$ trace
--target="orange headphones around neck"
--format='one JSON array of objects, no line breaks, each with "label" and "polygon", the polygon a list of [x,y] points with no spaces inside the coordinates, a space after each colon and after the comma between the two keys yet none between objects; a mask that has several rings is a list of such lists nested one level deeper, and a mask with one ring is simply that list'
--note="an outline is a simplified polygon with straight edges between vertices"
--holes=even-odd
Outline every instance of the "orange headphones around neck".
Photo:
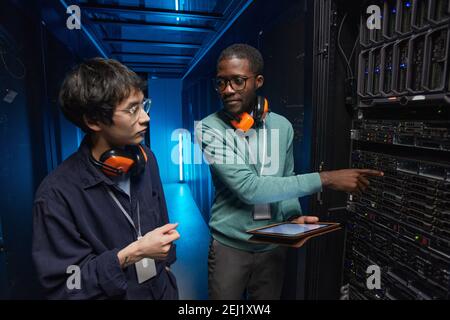
[{"label": "orange headphones around neck", "polygon": [[147,156],[144,149],[141,145],[130,145],[122,149],[116,148],[105,151],[101,156],[99,160],[96,160],[91,154],[90,158],[94,165],[101,169],[106,175],[114,177],[129,174],[135,176],[140,175],[144,171],[147,160]]},{"label": "orange headphones around neck", "polygon": [[257,101],[253,109],[253,116],[246,112],[240,113],[242,114],[235,115],[225,110],[223,110],[224,115],[229,119],[231,124],[234,128],[242,130],[244,132],[246,132],[254,126],[255,124],[258,125],[263,121],[267,113],[270,112],[269,108],[269,104],[267,99],[261,96],[257,96]]}]

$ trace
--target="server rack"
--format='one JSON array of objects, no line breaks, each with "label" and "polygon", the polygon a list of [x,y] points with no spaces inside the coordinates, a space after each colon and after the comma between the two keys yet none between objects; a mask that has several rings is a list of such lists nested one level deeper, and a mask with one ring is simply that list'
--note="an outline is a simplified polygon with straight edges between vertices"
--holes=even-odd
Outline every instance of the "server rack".
[{"label": "server rack", "polygon": [[[346,246],[344,262],[345,292],[349,292],[349,299],[450,299],[450,89],[448,56],[450,47],[449,0],[412,1],[394,0],[383,2],[382,30],[375,32],[365,30],[363,22],[367,17],[366,12],[361,12],[360,43],[357,82],[358,97],[351,132],[351,166],[355,168],[370,168],[384,171],[384,177],[370,178],[370,187],[361,194],[350,195],[347,202],[348,218],[346,226]],[[368,268],[372,265],[380,267],[381,285],[374,288],[368,285]]]}]

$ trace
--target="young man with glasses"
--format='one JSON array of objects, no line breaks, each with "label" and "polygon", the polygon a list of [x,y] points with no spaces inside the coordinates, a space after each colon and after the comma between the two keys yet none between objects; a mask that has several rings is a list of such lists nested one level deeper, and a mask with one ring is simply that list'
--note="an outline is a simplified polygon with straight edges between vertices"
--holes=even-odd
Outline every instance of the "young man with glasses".
[{"label": "young man with glasses", "polygon": [[[261,121],[255,121],[254,131],[243,135],[229,119],[238,121],[242,114],[247,113],[255,118],[257,99],[256,91],[264,84],[263,69],[263,58],[258,50],[245,44],[235,44],[222,51],[217,63],[217,75],[214,83],[223,105],[223,109],[203,119],[196,128],[196,137],[209,163],[215,188],[215,195],[209,223],[212,237],[208,260],[208,270],[209,298],[214,299],[280,299],[284,275],[286,251],[284,247],[249,242],[250,235],[245,231],[267,225],[288,220],[298,223],[314,223],[318,221],[318,217],[308,216],[301,216],[301,209],[297,198],[319,192],[325,187],[348,192],[352,192],[365,189],[369,183],[366,176],[383,174],[379,171],[350,169],[298,175],[294,174],[293,141],[293,129],[291,124],[286,118],[273,112],[263,114]],[[257,150],[252,151],[258,156],[258,162],[251,162],[250,143],[238,143],[244,136],[246,140],[256,139]],[[277,163],[276,170],[268,170],[269,154],[271,164]]]},{"label": "young man with glasses", "polygon": [[146,147],[141,145],[150,120],[149,116],[150,100],[144,98],[142,91],[145,85],[137,75],[115,60],[96,58],[82,63],[66,76],[60,92],[60,102],[62,111],[67,118],[87,133],[78,150],[44,179],[36,193],[33,211],[33,239],[32,256],[47,299],[178,299],[177,281],[169,268],[176,258],[174,241],[178,239],[177,224],[169,224],[164,194],[155,155]]}]

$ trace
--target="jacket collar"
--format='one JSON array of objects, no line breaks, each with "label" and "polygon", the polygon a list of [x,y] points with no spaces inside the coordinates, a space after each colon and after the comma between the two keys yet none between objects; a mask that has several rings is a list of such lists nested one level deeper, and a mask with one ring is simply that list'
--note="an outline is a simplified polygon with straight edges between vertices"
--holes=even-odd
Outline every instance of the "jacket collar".
[{"label": "jacket collar", "polygon": [[82,184],[85,189],[95,186],[101,183],[105,183],[107,185],[114,185],[115,183],[108,177],[98,168],[94,165],[91,159],[91,143],[90,138],[87,134],[83,140],[77,152],[77,155],[80,161],[79,172]]}]

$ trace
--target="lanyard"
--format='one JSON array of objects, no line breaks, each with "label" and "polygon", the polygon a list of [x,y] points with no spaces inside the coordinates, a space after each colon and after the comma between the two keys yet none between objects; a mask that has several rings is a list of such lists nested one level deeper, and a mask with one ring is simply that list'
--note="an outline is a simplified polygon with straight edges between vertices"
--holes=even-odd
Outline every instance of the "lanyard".
[{"label": "lanyard", "polygon": [[[265,120],[263,120],[263,151],[261,165],[259,176],[262,176],[265,164],[267,139],[267,135],[265,123]],[[249,136],[245,136],[245,141],[247,145],[249,153],[249,160],[255,163],[254,167],[257,172],[256,164],[257,162],[253,152],[251,149],[249,141]],[[259,147],[259,145],[258,140],[257,141],[258,145],[257,147],[257,151]]]},{"label": "lanyard", "polygon": [[113,199],[124,215],[128,221],[132,226],[136,232],[138,237],[138,238],[142,237],[141,230],[140,218],[140,214],[139,201],[137,203],[137,208],[138,224],[138,228],[136,228],[135,224],[132,219],[131,217],[123,207],[117,198],[112,191],[108,188],[107,190],[112,199]]}]

